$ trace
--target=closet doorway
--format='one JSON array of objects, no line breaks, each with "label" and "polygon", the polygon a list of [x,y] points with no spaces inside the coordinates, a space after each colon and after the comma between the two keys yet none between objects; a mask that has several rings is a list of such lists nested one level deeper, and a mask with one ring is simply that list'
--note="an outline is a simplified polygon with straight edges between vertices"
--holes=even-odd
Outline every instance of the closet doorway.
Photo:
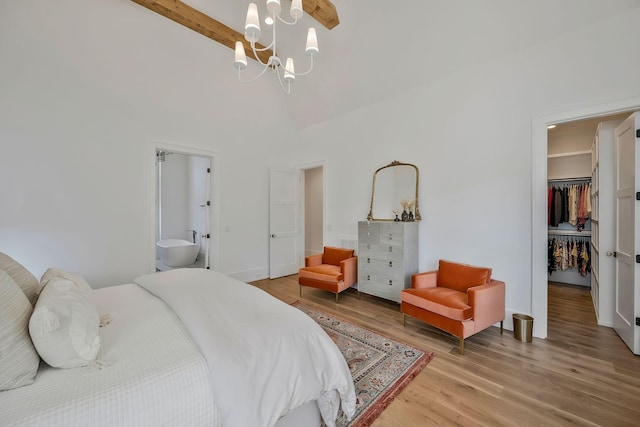
[{"label": "closet doorway", "polygon": [[[614,307],[616,274],[613,255],[615,248],[616,221],[614,216],[615,200],[614,173],[614,155],[615,129],[631,112],[618,114],[607,115],[549,126],[547,133],[548,223],[548,247],[547,262],[548,286],[581,289],[590,295],[591,304],[586,308],[593,314],[599,326],[614,328]],[[548,292],[548,311],[558,307],[559,301],[552,300],[556,293]],[[556,325],[549,324],[549,330],[557,329]]]}]

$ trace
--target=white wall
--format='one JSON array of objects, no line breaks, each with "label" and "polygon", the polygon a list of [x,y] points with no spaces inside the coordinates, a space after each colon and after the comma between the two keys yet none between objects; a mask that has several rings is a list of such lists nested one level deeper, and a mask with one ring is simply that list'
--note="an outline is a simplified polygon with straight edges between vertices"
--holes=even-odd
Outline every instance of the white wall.
[{"label": "white wall", "polygon": [[544,205],[532,207],[532,122],[534,117],[547,113],[571,109],[575,106],[637,96],[640,92],[637,70],[640,65],[640,56],[629,54],[637,51],[640,29],[635,23],[640,17],[637,10],[591,26],[517,54],[454,74],[430,86],[426,86],[301,131],[295,145],[299,163],[327,155],[328,195],[328,244],[336,241],[338,233],[356,234],[357,221],[365,218],[370,194],[370,178],[375,169],[394,160],[416,163],[420,170],[420,207],[423,220],[420,226],[420,270],[435,268],[439,257],[493,267],[493,276],[507,282],[507,312],[532,313],[532,209],[547,209]]},{"label": "white wall", "polygon": [[161,183],[160,187],[161,199],[161,239],[186,239],[191,241],[191,237],[187,231],[189,227],[189,189],[190,178],[188,172],[188,156],[176,153],[165,155],[165,161],[160,163],[161,173]]}]

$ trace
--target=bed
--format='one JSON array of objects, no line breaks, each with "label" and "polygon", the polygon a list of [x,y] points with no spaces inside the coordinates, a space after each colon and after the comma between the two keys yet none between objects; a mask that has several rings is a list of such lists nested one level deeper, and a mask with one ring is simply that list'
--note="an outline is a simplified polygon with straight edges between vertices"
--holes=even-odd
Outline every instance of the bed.
[{"label": "bed", "polygon": [[139,277],[131,283],[90,291],[104,326],[99,328],[100,344],[94,361],[78,368],[54,368],[41,360],[33,383],[0,392],[0,425],[88,425],[99,426],[124,425],[252,426],[284,427],[295,426],[333,425],[340,410],[350,419],[355,407],[355,392],[347,364],[337,347],[318,325],[303,313],[255,287],[210,270],[198,269],[179,269]]}]

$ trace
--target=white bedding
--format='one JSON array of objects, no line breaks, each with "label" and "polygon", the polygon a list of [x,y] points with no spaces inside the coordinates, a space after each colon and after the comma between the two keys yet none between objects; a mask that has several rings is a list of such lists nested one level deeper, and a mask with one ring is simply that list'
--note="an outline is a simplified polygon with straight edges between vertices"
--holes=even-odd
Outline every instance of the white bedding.
[{"label": "white bedding", "polygon": [[100,312],[111,316],[111,323],[100,329],[102,344],[97,358],[107,366],[100,368],[95,366],[69,369],[55,369],[42,364],[33,384],[0,393],[0,426],[34,426],[38,425],[55,426],[156,426],[199,425],[220,426],[218,411],[213,401],[206,361],[176,315],[161,301],[133,283],[95,290],[95,299]]},{"label": "white bedding", "polygon": [[196,269],[179,269],[140,277],[134,281],[166,302],[180,318],[207,360],[209,368],[214,399],[220,411],[222,426],[271,427],[281,417],[301,404],[317,399],[325,424],[333,427],[340,404],[349,419],[354,413],[356,400],[352,378],[345,360],[333,342],[317,323],[300,311],[276,299],[259,289],[210,270]]}]

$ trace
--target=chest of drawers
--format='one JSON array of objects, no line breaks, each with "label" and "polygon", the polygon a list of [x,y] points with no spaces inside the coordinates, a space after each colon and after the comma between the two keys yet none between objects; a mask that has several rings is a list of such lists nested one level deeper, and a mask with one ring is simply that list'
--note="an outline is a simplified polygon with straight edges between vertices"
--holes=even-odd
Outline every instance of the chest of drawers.
[{"label": "chest of drawers", "polygon": [[411,286],[411,275],[418,273],[418,222],[368,221],[360,221],[358,225],[358,291],[394,301],[400,303],[400,291]]}]

